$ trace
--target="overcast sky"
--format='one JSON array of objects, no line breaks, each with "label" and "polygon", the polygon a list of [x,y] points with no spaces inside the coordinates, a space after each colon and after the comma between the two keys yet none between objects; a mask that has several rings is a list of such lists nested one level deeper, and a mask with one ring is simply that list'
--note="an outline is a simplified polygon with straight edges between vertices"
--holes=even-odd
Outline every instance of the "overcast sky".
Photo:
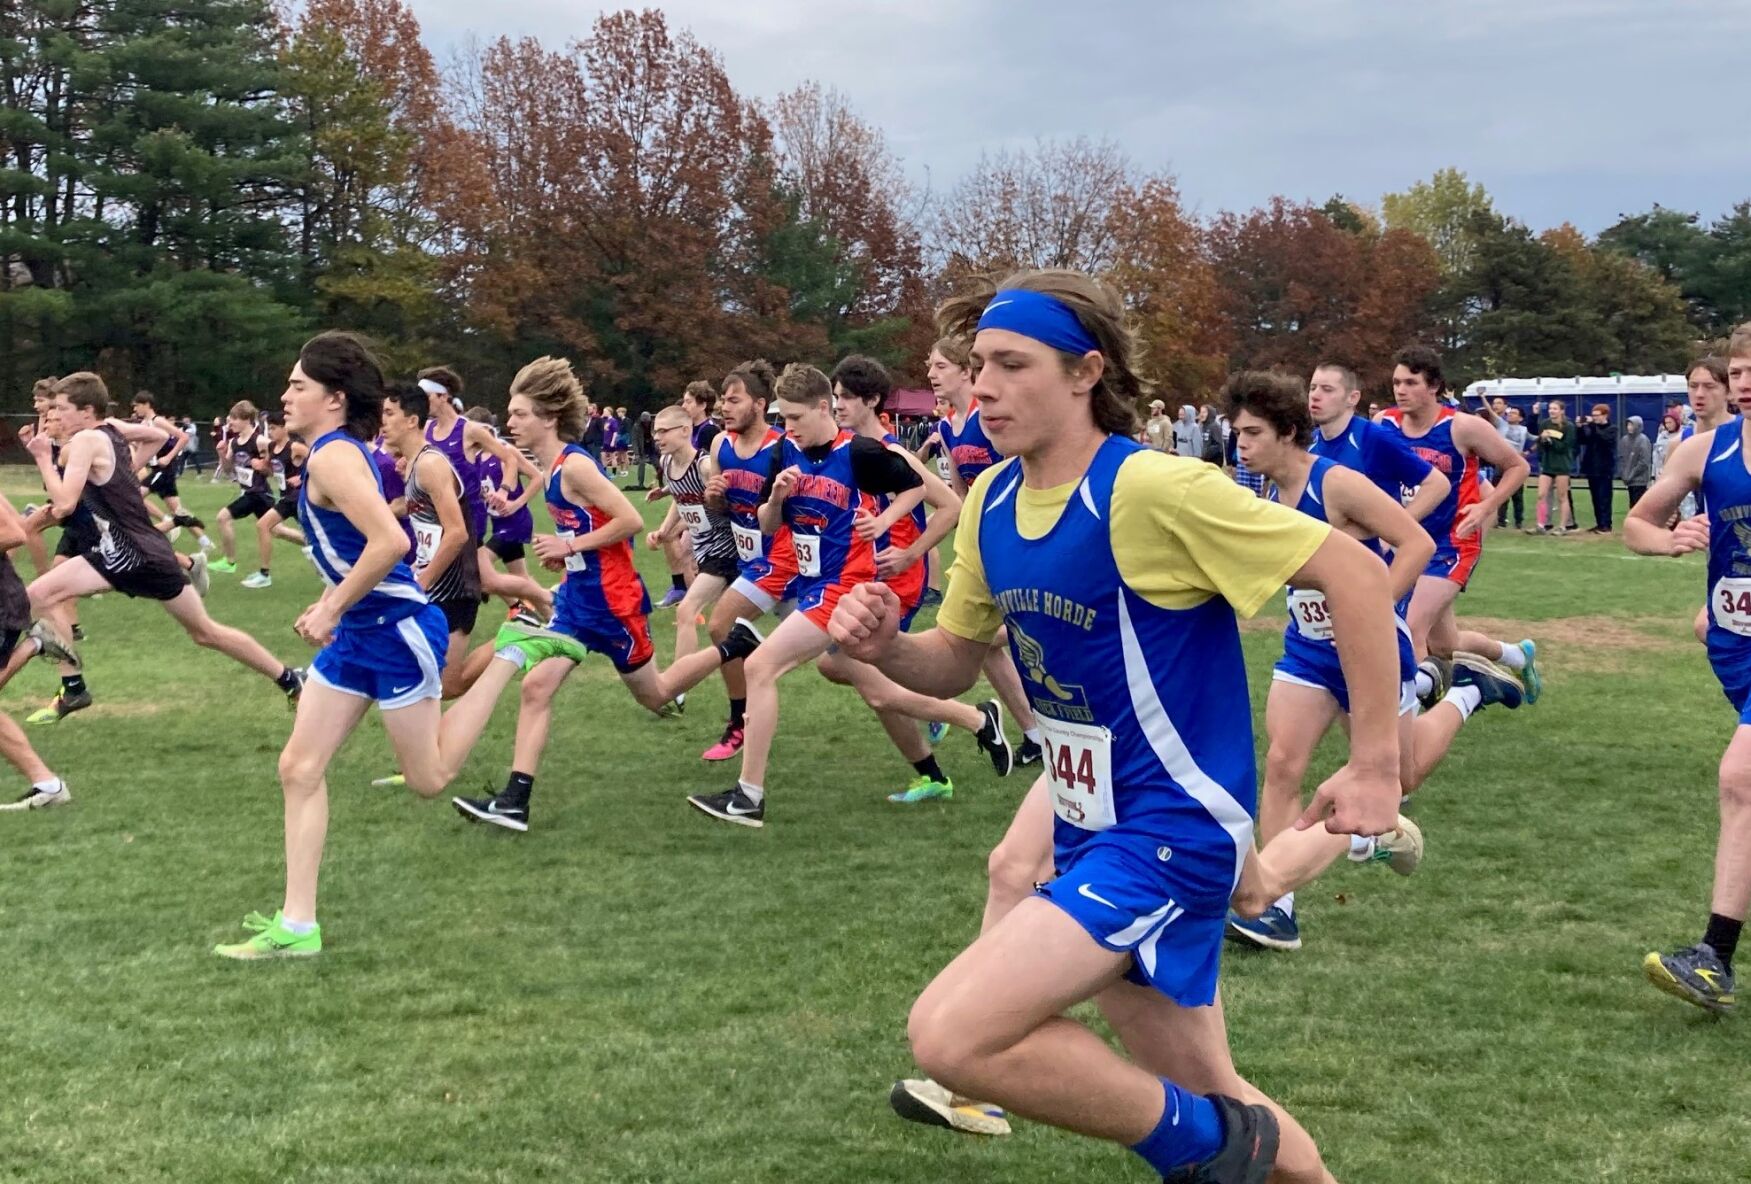
[{"label": "overcast sky", "polygon": [[[1110,137],[1143,167],[1172,169],[1189,207],[1203,214],[1258,205],[1276,193],[1319,201],[1338,191],[1367,204],[1451,164],[1486,186],[1499,208],[1539,229],[1569,220],[1590,233],[1656,202],[1712,218],[1751,195],[1751,87],[1738,78],[1736,59],[1751,33],[1751,4],[1743,0],[1476,0],[1467,4],[1387,0],[1079,0],[673,0],[660,5],[671,21],[720,52],[735,87],[744,94],[769,98],[808,78],[836,88],[878,126],[919,186],[946,191],[983,150],[1029,145],[1037,137]],[[473,0],[409,0],[440,59],[463,38],[534,35],[555,46],[585,33],[602,6],[565,0],[519,0],[492,6]]]}]

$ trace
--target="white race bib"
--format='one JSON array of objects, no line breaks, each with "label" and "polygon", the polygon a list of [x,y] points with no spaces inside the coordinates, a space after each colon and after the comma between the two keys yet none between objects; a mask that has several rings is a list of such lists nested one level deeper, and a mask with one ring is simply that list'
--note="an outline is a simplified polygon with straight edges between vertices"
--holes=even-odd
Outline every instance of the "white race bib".
[{"label": "white race bib", "polygon": [[1751,578],[1723,578],[1716,582],[1711,592],[1711,609],[1714,622],[1720,627],[1741,636],[1751,637]]},{"label": "white race bib", "polygon": [[1316,590],[1307,589],[1292,591],[1288,597],[1288,610],[1297,630],[1303,637],[1316,641],[1328,642],[1333,640],[1333,631],[1328,605],[1324,593]]},{"label": "white race bib", "polygon": [[677,503],[678,516],[691,533],[703,533],[707,528],[707,515],[704,505]]},{"label": "white race bib", "polygon": [[1116,824],[1111,767],[1111,734],[1105,727],[1060,721],[1040,715],[1036,717],[1044,740],[1044,761],[1055,815],[1064,821],[1085,830],[1104,830]]},{"label": "white race bib", "polygon": [[[587,553],[568,553],[564,561],[564,567],[569,572],[585,572],[588,568]],[[568,549],[576,537],[575,532],[562,530],[557,532],[559,538],[566,542]]]},{"label": "white race bib", "polygon": [[412,519],[416,545],[415,568],[422,569],[429,565],[441,542],[443,535],[441,523],[427,523]]},{"label": "white race bib", "polygon": [[256,477],[256,473],[245,458],[239,458],[235,468],[236,480],[240,490],[248,490],[253,487]]},{"label": "white race bib", "polygon": [[744,564],[752,562],[762,557],[762,534],[759,530],[745,526],[739,523],[732,523],[732,532],[739,561]]},{"label": "white race bib", "polygon": [[946,483],[952,483],[952,472],[950,459],[946,453],[939,453],[935,460],[937,471],[941,479]]},{"label": "white race bib", "polygon": [[811,578],[819,578],[821,574],[821,536],[817,534],[805,534],[793,532],[792,537],[799,575]]}]

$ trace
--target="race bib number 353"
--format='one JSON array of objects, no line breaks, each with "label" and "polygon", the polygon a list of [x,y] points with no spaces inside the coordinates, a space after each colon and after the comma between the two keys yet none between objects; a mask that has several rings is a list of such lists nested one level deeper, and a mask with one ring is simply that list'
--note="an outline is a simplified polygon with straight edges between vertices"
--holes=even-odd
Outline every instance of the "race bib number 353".
[{"label": "race bib number 353", "polygon": [[1053,720],[1039,715],[1038,722],[1045,744],[1045,766],[1055,815],[1064,821],[1085,830],[1104,830],[1116,824],[1111,765],[1111,733],[1104,727]]}]

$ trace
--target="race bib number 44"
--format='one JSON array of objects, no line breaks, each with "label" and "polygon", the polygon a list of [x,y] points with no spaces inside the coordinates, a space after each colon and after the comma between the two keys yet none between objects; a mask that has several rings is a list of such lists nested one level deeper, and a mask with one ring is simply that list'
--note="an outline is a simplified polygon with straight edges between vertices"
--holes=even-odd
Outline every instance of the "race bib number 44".
[{"label": "race bib number 44", "polygon": [[1053,720],[1040,715],[1037,719],[1045,744],[1045,765],[1054,811],[1058,818],[1081,829],[1095,831],[1107,829],[1116,824],[1111,765],[1112,734],[1104,727]]},{"label": "race bib number 44", "polygon": [[1288,595],[1288,608],[1297,630],[1303,636],[1311,640],[1322,641],[1331,641],[1334,637],[1328,603],[1324,594],[1316,590],[1295,590]]},{"label": "race bib number 44", "polygon": [[1751,637],[1751,578],[1722,578],[1714,586],[1711,592],[1712,617],[1716,625],[1737,635]]}]

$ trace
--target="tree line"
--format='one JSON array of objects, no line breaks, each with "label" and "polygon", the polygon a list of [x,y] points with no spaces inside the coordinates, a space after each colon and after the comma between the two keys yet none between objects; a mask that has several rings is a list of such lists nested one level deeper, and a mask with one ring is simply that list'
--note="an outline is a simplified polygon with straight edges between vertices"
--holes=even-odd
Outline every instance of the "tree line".
[{"label": "tree line", "polygon": [[919,382],[935,302],[966,274],[1018,266],[1069,267],[1100,273],[1126,293],[1148,348],[1148,375],[1169,402],[1204,399],[1229,369],[1347,361],[1379,389],[1390,353],[1410,339],[1439,344],[1457,377],[1679,370],[1691,351],[1751,313],[1751,201],[1712,221],[1655,206],[1589,238],[1568,225],[1538,233],[1497,210],[1484,188],[1452,169],[1370,204],[1337,195],[1319,204],[1277,196],[1250,211],[1192,217],[1170,174],[1140,169],[1116,144],[1077,139],[981,156],[945,194],[918,193],[878,130],[833,90],[811,83],[766,102],[737,91],[716,53],[651,10],[610,13],[565,47],[499,37],[437,62],[404,0],[310,0],[284,12],[268,0],[13,0],[0,9],[0,378],[21,405],[34,376],[96,366],[121,389],[149,387],[170,405],[207,416],[238,397],[271,397],[304,335],[336,325],[369,333],[402,368],[443,360],[460,368],[489,403],[522,361],[542,352],[573,357],[599,401],[648,408],[750,356],[828,361],[850,350],[872,354]]}]

